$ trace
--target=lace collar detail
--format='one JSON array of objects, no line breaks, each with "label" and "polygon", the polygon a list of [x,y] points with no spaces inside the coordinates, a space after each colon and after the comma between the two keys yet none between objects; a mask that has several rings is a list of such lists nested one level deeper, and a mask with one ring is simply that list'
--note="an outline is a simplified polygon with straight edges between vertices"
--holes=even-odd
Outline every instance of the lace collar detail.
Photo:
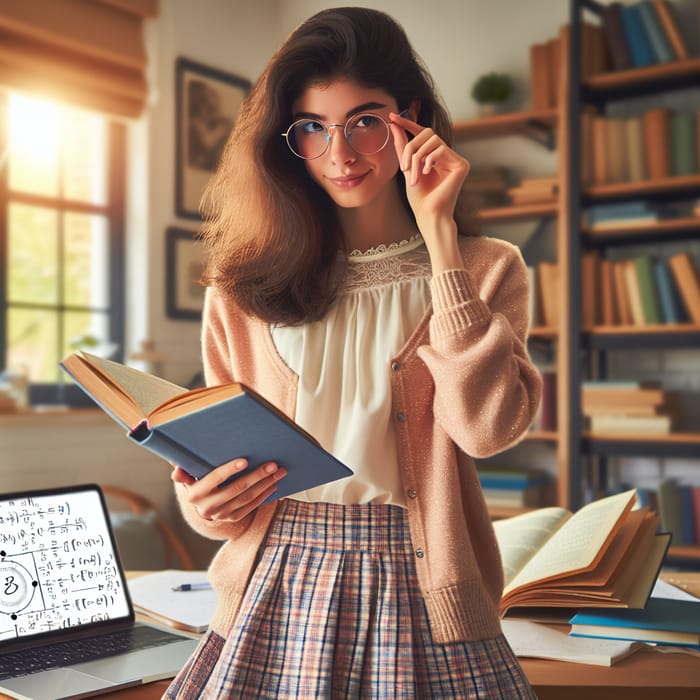
[{"label": "lace collar detail", "polygon": [[363,262],[368,262],[390,257],[406,252],[414,250],[423,244],[423,240],[421,234],[415,234],[408,239],[389,244],[382,244],[364,251],[356,249],[349,252],[347,256],[348,262],[352,263]]}]

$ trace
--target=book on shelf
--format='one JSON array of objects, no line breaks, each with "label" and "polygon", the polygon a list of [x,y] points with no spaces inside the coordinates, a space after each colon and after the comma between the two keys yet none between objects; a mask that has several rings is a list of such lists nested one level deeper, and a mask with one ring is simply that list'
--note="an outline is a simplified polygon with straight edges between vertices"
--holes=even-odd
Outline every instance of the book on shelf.
[{"label": "book on shelf", "polygon": [[647,175],[654,180],[671,176],[671,151],[670,130],[671,110],[665,107],[658,107],[644,112],[642,117],[645,146],[645,162]]},{"label": "book on shelf", "polygon": [[675,54],[651,0],[641,0],[638,4],[640,16],[650,43],[656,63],[660,64],[675,61]]},{"label": "book on shelf", "polygon": [[593,184],[598,185],[603,185],[608,183],[609,179],[609,170],[607,153],[608,149],[607,138],[606,116],[596,115],[592,117],[591,136],[592,140],[593,178]]},{"label": "book on shelf", "polygon": [[493,507],[519,508],[526,507],[541,507],[549,501],[552,479],[551,475],[544,470],[534,469],[522,469],[481,466],[477,471],[481,487],[488,506]]},{"label": "book on shelf", "polygon": [[584,223],[592,230],[603,230],[634,227],[657,221],[667,213],[660,207],[645,201],[632,201],[628,202],[592,205],[586,208],[583,214]]},{"label": "book on shelf", "polygon": [[591,637],[609,640],[639,641],[649,643],[700,647],[700,601],[656,597],[651,597],[643,609],[627,610],[588,610],[579,612],[570,619],[570,635],[580,637]]},{"label": "book on shelf", "polygon": [[632,318],[633,325],[643,326],[646,322],[642,300],[641,287],[634,260],[629,259],[623,261],[623,269],[626,286],[628,300]]},{"label": "book on shelf", "polygon": [[646,604],[668,547],[670,536],[666,533],[657,533],[658,515],[642,508],[634,508],[636,495],[633,489],[589,503],[574,513],[561,507],[542,508],[502,520],[496,520],[493,525],[503,561],[505,584],[501,605],[502,616],[519,608],[572,608],[603,607],[642,608]]},{"label": "book on shelf", "polygon": [[653,271],[659,296],[659,303],[663,322],[672,324],[681,323],[688,321],[688,316],[683,306],[679,291],[668,265],[664,260],[658,259],[653,262]]},{"label": "book on shelf", "polygon": [[700,56],[700,31],[699,12],[697,0],[672,0],[672,2],[667,3],[673,14],[676,20],[677,27],[680,32],[689,57],[693,57]]},{"label": "book on shelf", "polygon": [[689,57],[687,48],[682,34],[679,29],[677,20],[671,3],[667,0],[652,0],[654,8],[675,55],[675,60],[684,60]]},{"label": "book on shelf", "polygon": [[618,306],[618,314],[621,325],[631,325],[633,322],[631,308],[628,295],[624,269],[625,260],[620,260],[612,262],[613,279],[615,288],[615,296]]},{"label": "book on shelf", "polygon": [[665,404],[668,400],[668,393],[655,381],[629,381],[619,382],[604,380],[587,380],[582,383],[581,392],[583,408],[597,405],[608,406],[612,408],[631,404],[636,405],[658,406]]},{"label": "book on shelf", "polygon": [[593,414],[589,418],[591,432],[597,435],[613,434],[626,435],[632,434],[647,435],[666,435],[671,433],[673,428],[672,416],[667,414],[647,415],[616,414],[611,407],[609,414]]},{"label": "book on shelf", "polygon": [[596,112],[590,108],[585,107],[581,109],[580,118],[580,143],[581,165],[581,186],[588,187],[595,184],[594,143],[593,129],[596,116]]},{"label": "book on shelf", "polygon": [[670,269],[675,280],[686,312],[693,323],[700,323],[700,277],[693,258],[689,252],[681,252],[669,257],[668,262]]},{"label": "book on shelf", "polygon": [[621,2],[613,2],[601,5],[601,24],[603,28],[606,44],[612,69],[616,71],[621,70],[627,70],[633,67],[632,57],[625,36],[621,18],[621,13],[623,6]]},{"label": "book on shelf", "polygon": [[696,509],[697,491],[700,491],[700,486],[682,483],[674,478],[664,478],[658,483],[656,493],[657,507],[663,529],[673,533],[673,544],[678,545],[691,545],[700,544],[697,531],[700,526],[700,510]]},{"label": "book on shelf", "polygon": [[643,254],[634,258],[635,269],[639,284],[644,320],[646,323],[657,324],[663,322],[662,314],[660,304],[660,295],[657,287],[656,276],[654,273],[654,262],[652,258],[649,254]]},{"label": "book on shelf", "polygon": [[644,141],[643,120],[641,116],[629,117],[625,120],[625,133],[628,177],[629,181],[634,182],[641,181],[646,178],[646,169],[644,157]]},{"label": "book on shelf", "polygon": [[650,66],[656,64],[656,59],[651,42],[646,30],[642,16],[641,9],[637,4],[623,6],[620,16],[626,43],[629,49],[633,67],[637,68]]},{"label": "book on shelf", "polygon": [[82,352],[69,354],[60,365],[86,393],[112,418],[126,430],[129,439],[184,470],[198,480],[217,467],[235,458],[246,457],[250,466],[235,475],[235,479],[269,461],[279,462],[288,472],[276,485],[278,489],[269,497],[269,501],[351,475],[351,470],[323,448],[314,438],[253,390],[237,383],[187,390],[163,379],[113,361]]},{"label": "book on shelf", "polygon": [[542,313],[542,317],[546,326],[557,326],[559,314],[559,268],[556,262],[542,261],[536,264],[536,275],[538,294],[538,303]]},{"label": "book on shelf", "polygon": [[628,164],[629,160],[627,150],[626,123],[626,119],[619,117],[608,117],[604,119],[606,151],[606,167],[607,183],[617,183],[626,182],[630,180]]},{"label": "book on shelf", "polygon": [[599,262],[600,296],[600,308],[602,319],[602,324],[610,326],[620,323],[619,304],[614,278],[613,265],[612,261],[606,258],[602,258]]},{"label": "book on shelf", "polygon": [[599,303],[601,296],[600,290],[601,282],[599,278],[600,268],[599,255],[597,251],[587,251],[582,253],[581,258],[581,321],[583,329],[589,329],[596,325],[602,316],[602,312]]},{"label": "book on shelf", "polygon": [[690,175],[698,172],[698,161],[697,120],[695,111],[685,110],[673,110],[670,116],[671,167],[671,175],[677,176]]}]

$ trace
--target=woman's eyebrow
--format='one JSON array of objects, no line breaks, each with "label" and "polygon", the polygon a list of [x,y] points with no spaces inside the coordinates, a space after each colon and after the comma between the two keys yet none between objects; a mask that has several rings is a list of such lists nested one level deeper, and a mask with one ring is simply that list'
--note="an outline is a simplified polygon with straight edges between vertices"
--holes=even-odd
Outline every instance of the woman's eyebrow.
[{"label": "woman's eyebrow", "polygon": [[[382,109],[388,106],[384,103],[371,101],[354,107],[346,113],[345,117],[346,119],[356,114],[374,110]],[[298,112],[293,117],[295,120],[300,119],[311,119],[323,122],[327,121],[327,116],[309,112]]]}]

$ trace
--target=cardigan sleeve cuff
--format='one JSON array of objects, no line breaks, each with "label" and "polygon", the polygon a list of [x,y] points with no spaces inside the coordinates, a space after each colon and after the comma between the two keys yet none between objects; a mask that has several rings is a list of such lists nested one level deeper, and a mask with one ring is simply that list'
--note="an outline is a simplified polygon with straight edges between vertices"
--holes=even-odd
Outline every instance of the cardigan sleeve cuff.
[{"label": "cardigan sleeve cuff", "polygon": [[491,317],[491,312],[486,303],[479,298],[466,270],[456,269],[444,271],[431,279],[431,289],[434,313],[431,324],[436,332],[441,335],[449,335],[463,333],[466,329],[487,324]]}]

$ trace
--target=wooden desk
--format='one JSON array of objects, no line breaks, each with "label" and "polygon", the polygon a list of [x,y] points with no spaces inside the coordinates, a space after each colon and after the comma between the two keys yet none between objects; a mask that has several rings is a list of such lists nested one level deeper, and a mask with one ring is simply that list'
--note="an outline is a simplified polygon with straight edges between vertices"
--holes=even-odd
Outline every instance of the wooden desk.
[{"label": "wooden desk", "polygon": [[[680,653],[664,654],[650,648],[640,650],[609,668],[591,665],[525,658],[521,659],[521,663],[540,700],[649,700],[700,700],[700,657]],[[109,700],[160,700],[170,681],[160,681],[150,684],[113,692],[100,696]],[[695,595],[700,595],[700,572],[689,574],[663,574],[665,579],[688,590]],[[10,700],[4,695],[0,695],[0,700]]]}]

